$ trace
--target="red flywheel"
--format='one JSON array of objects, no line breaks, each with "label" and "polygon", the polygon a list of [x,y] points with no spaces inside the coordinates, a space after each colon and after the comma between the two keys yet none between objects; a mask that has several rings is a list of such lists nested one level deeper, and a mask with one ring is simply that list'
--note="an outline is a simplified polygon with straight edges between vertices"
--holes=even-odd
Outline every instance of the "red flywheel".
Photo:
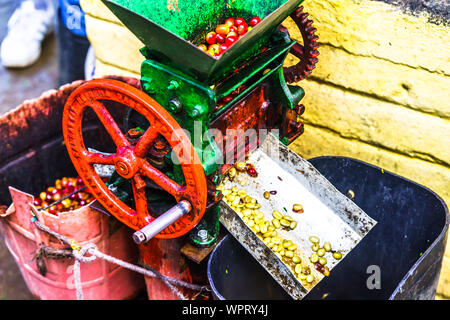
[{"label": "red flywheel", "polygon": [[[151,180],[157,185],[174,197],[177,202],[187,200],[191,205],[191,211],[159,233],[156,238],[174,238],[184,235],[194,227],[201,219],[205,211],[207,199],[206,179],[203,168],[190,140],[173,117],[160,105],[145,93],[131,86],[120,81],[107,79],[100,79],[87,82],[75,90],[68,99],[65,106],[63,116],[63,133],[67,149],[71,159],[78,173],[85,183],[89,190],[106,209],[119,220],[133,229],[138,230],[151,223],[156,218],[149,212],[147,202],[145,177]],[[83,140],[82,127],[84,113],[89,107],[93,110],[114,142],[117,151],[110,155],[88,151]],[[174,181],[150,164],[146,158],[147,153],[155,140],[160,136],[164,138],[175,153],[181,166],[185,181],[185,185],[181,185]],[[145,117],[150,125],[136,144],[131,144],[106,107],[108,100],[133,109]],[[109,165],[114,165],[116,172],[124,178],[131,180],[134,195],[135,209],[131,208],[123,202],[111,191],[94,169],[94,164]]]}]

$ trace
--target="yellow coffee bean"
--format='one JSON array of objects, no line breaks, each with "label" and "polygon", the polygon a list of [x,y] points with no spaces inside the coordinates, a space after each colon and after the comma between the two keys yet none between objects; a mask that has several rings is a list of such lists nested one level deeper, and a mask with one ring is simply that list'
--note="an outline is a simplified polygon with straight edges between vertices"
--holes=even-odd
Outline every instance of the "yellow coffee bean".
[{"label": "yellow coffee bean", "polygon": [[238,205],[240,201],[240,197],[234,197],[236,198],[232,201],[232,205],[237,206]]},{"label": "yellow coffee bean", "polygon": [[295,273],[300,274],[302,272],[302,268],[301,264],[296,264],[295,268],[294,269]]},{"label": "yellow coffee bean", "polygon": [[286,250],[285,252],[285,256],[289,258],[293,258],[294,254],[294,252],[289,250]]},{"label": "yellow coffee bean", "polygon": [[314,236],[310,236],[309,239],[310,242],[315,243],[319,243],[320,241],[320,239],[318,237]]},{"label": "yellow coffee bean", "polygon": [[297,227],[297,221],[292,221],[289,226],[290,229],[293,230]]},{"label": "yellow coffee bean", "polygon": [[255,225],[255,222],[253,220],[249,220],[247,224],[248,224],[249,227],[251,227]]},{"label": "yellow coffee bean", "polygon": [[260,227],[257,223],[254,227],[254,228],[257,234],[258,233],[260,232]]},{"label": "yellow coffee bean", "polygon": [[244,209],[242,212],[243,215],[246,216],[250,216],[252,213],[253,212],[249,209]]},{"label": "yellow coffee bean", "polygon": [[283,239],[283,245],[286,249],[291,243],[292,245],[292,241],[287,239]]},{"label": "yellow coffee bean", "polygon": [[262,226],[261,224],[260,230],[262,234],[266,234],[268,230],[267,226],[264,224]]},{"label": "yellow coffee bean", "polygon": [[259,211],[256,216],[259,220],[260,219],[264,218],[264,213]]},{"label": "yellow coffee bean", "polygon": [[311,247],[314,252],[317,252],[318,251],[320,247],[318,243],[314,243]]},{"label": "yellow coffee bean", "polygon": [[263,195],[265,199],[269,199],[270,197],[270,193],[267,191],[265,191]]},{"label": "yellow coffee bean", "polygon": [[322,258],[319,258],[318,262],[322,265],[326,265],[327,263],[327,259],[324,257],[320,257]]},{"label": "yellow coffee bean", "polygon": [[275,229],[273,225],[270,225],[270,222],[268,221],[269,222],[268,231],[275,231]]},{"label": "yellow coffee bean", "polygon": [[285,250],[283,249],[282,248],[279,252],[281,256],[284,256],[285,254]]},{"label": "yellow coffee bean", "polygon": [[330,275],[330,271],[328,267],[326,267],[325,265],[324,270],[322,273],[326,276],[328,277]]},{"label": "yellow coffee bean", "polygon": [[290,225],[290,221],[284,219],[280,219],[282,220],[279,220],[281,225],[285,227],[289,227]]},{"label": "yellow coffee bean", "polygon": [[317,253],[319,257],[320,257],[324,256],[326,251],[324,250],[326,249],[321,248],[319,249],[318,249]]},{"label": "yellow coffee bean", "polygon": [[293,255],[292,261],[295,263],[300,263],[301,262],[301,258],[299,256],[295,255],[294,257]]},{"label": "yellow coffee bean", "polygon": [[242,189],[239,189],[241,190],[237,190],[239,191],[237,192],[239,196],[244,197],[248,194],[247,193],[246,190]]},{"label": "yellow coffee bean", "polygon": [[272,231],[269,231],[265,233],[264,232],[263,237],[267,238],[272,236]]},{"label": "yellow coffee bean", "polygon": [[272,214],[274,218],[278,220],[282,219],[283,216],[282,216],[280,212],[275,210]]},{"label": "yellow coffee bean", "polygon": [[303,206],[299,204],[294,204],[293,207],[293,211],[298,213],[302,213],[303,211]]},{"label": "yellow coffee bean", "polygon": [[273,219],[272,222],[273,226],[277,229],[279,229],[281,227],[280,220],[276,219]]},{"label": "yellow coffee bean", "polygon": [[242,217],[243,222],[247,224],[249,220],[249,218],[244,216],[243,219]]},{"label": "yellow coffee bean", "polygon": [[258,219],[255,215],[254,220],[257,225],[259,225],[263,224],[263,220],[262,219]]},{"label": "yellow coffee bean", "polygon": [[295,251],[297,249],[297,245],[295,244],[293,244],[288,247],[286,248],[291,251]]},{"label": "yellow coffee bean", "polygon": [[325,242],[323,246],[323,247],[325,250],[327,252],[331,251],[331,246],[330,242]]},{"label": "yellow coffee bean", "polygon": [[318,262],[319,258],[320,257],[316,254],[318,253],[313,253],[310,258],[310,260],[313,264],[314,263]]},{"label": "yellow coffee bean", "polygon": [[[272,242],[276,244],[281,244],[281,238],[277,237],[272,237]],[[282,246],[279,247],[282,248]]]},{"label": "yellow coffee bean", "polygon": [[298,273],[300,274],[297,274],[297,278],[301,280],[304,280],[308,277],[304,274],[302,273]]},{"label": "yellow coffee bean", "polygon": [[333,257],[337,260],[340,260],[342,258],[342,254],[338,251],[337,251],[333,253]]},{"label": "yellow coffee bean", "polygon": [[236,197],[234,194],[229,194],[226,198],[228,202],[233,202]]},{"label": "yellow coffee bean", "polygon": [[235,168],[240,171],[244,171],[245,170],[247,165],[246,164],[245,162],[238,162],[235,164]]},{"label": "yellow coffee bean", "polygon": [[306,280],[308,283],[312,283],[314,280],[314,276],[311,274],[310,274],[306,276]]},{"label": "yellow coffee bean", "polygon": [[282,218],[288,221],[294,221],[293,218],[287,215],[284,215]]}]

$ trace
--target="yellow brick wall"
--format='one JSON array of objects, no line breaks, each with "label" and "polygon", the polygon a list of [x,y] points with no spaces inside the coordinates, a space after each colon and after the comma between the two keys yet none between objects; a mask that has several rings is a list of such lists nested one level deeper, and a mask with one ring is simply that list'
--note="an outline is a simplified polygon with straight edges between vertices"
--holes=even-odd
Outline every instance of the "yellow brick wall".
[{"label": "yellow brick wall", "polygon": [[[404,13],[394,6],[379,1],[359,0],[307,0],[304,5],[315,22],[321,45],[318,66],[311,77],[301,83],[307,93],[303,102],[307,108],[304,115],[305,133],[292,144],[292,149],[306,158],[324,155],[336,155],[353,157],[380,166],[431,188],[450,205],[450,105],[449,100],[450,76],[450,27],[428,23],[426,15],[415,16]],[[97,75],[116,74],[139,77],[140,65],[143,59],[138,50],[143,45],[97,0],[81,0],[82,6],[87,13],[86,22],[89,38],[94,47],[97,57]],[[448,246],[444,260],[438,291],[439,298],[450,298],[450,246]],[[293,38],[300,39],[300,35],[290,19],[283,24],[288,27]],[[287,66],[295,62],[294,57],[288,57]]]}]

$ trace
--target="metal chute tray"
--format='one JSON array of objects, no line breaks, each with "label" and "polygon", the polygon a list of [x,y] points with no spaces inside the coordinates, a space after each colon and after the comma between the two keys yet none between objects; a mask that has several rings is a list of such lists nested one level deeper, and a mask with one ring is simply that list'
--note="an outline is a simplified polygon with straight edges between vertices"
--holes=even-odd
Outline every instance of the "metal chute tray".
[{"label": "metal chute tray", "polygon": [[[248,162],[252,163],[259,174],[254,178],[248,178],[244,188],[236,181],[224,181],[224,187],[228,189],[234,186],[245,189],[249,195],[256,199],[261,206],[259,210],[263,212],[266,220],[272,220],[272,211],[277,210],[284,214],[288,214],[298,222],[298,226],[292,231],[277,230],[281,237],[293,241],[299,248],[298,253],[303,261],[309,261],[309,257],[313,253],[309,236],[316,236],[323,242],[328,241],[332,244],[333,250],[339,250],[344,258],[366,235],[377,223],[347,197],[340,192],[308,162],[282,144],[275,136],[269,134],[260,147],[249,155]],[[311,271],[317,280],[310,284],[302,283],[282,260],[247,226],[239,215],[225,202],[221,201],[221,222],[225,227],[286,291],[293,299],[301,299],[326,276],[315,270],[313,264],[309,262]],[[341,260],[331,259],[331,253],[327,252],[326,256],[331,278],[333,275],[333,269]],[[303,204],[304,212],[300,214],[292,212],[292,206],[297,203]],[[264,191],[277,190],[276,194],[267,199],[263,197]]]}]

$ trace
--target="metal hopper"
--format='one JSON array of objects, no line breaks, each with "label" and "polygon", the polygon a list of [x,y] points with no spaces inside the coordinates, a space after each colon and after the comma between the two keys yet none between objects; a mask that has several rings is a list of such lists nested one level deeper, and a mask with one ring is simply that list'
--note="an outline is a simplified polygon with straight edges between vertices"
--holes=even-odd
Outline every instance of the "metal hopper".
[{"label": "metal hopper", "polygon": [[[119,0],[103,0],[107,7],[145,44],[152,59],[169,66],[174,67],[192,76],[203,83],[212,84],[225,76],[259,53],[269,45],[270,37],[276,29],[304,0],[198,0],[194,1],[178,0],[163,0],[141,1]],[[201,38],[211,31],[219,24],[224,22],[227,17],[239,17],[249,19],[254,16],[260,16],[262,21],[237,42],[219,58],[213,57],[197,48],[196,44],[202,43]]]}]

